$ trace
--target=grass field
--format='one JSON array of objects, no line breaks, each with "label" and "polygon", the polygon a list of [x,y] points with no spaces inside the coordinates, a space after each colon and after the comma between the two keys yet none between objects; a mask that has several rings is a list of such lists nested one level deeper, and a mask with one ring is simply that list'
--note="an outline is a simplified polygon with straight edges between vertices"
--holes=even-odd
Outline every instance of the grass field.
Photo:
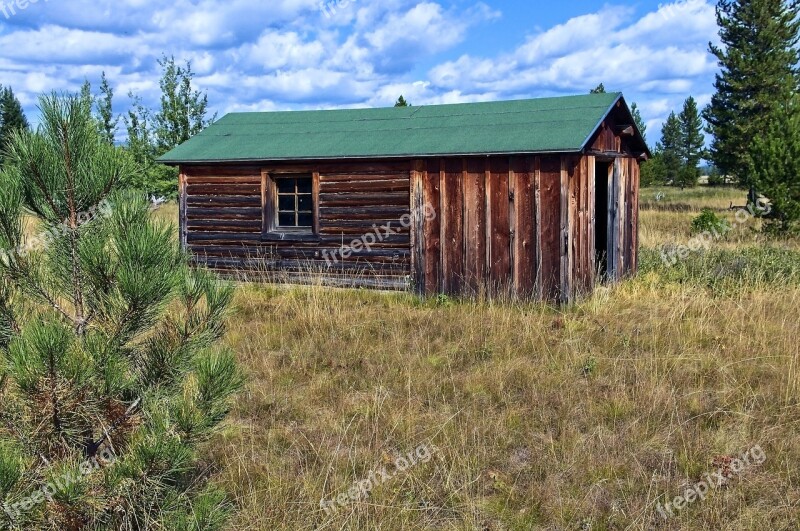
[{"label": "grass field", "polygon": [[[250,381],[232,413],[232,423],[207,449],[219,465],[218,473],[238,507],[232,530],[387,529],[517,530],[538,529],[800,529],[800,246],[797,241],[768,242],[758,232],[755,220],[670,268],[659,258],[662,245],[689,241],[691,221],[704,206],[720,210],[746,203],[743,191],[698,189],[642,190],[642,272],[619,286],[600,288],[592,298],[563,309],[544,305],[419,299],[407,294],[241,285],[226,342],[237,352]],[[726,482],[665,519],[658,508],[721,468]],[[731,459],[757,447],[767,460],[731,472]],[[401,471],[394,460],[417,449],[425,458]],[[352,487],[359,482],[369,496],[362,499]],[[321,508],[322,500],[333,500],[334,508]],[[338,506],[351,493],[357,500]],[[160,215],[175,216],[168,207]]]}]

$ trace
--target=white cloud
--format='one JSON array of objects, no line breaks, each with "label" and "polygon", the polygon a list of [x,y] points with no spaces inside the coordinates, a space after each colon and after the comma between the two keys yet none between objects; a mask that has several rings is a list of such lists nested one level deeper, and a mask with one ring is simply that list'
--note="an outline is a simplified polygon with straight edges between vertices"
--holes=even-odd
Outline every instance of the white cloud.
[{"label": "white cloud", "polygon": [[683,0],[663,5],[653,12],[641,13],[631,6],[611,4],[552,27],[507,37],[505,53],[475,53],[469,37],[481,31],[502,31],[500,0],[348,0],[326,16],[321,7],[332,0],[105,0],[54,0],[35,4],[5,23],[0,16],[0,79],[13,87],[30,112],[38,93],[54,90],[76,90],[86,77],[97,84],[101,72],[106,71],[118,94],[117,111],[124,111],[129,90],[141,94],[147,104],[156,105],[158,94],[158,59],[165,53],[192,62],[198,87],[208,91],[213,111],[368,106],[391,105],[401,93],[414,104],[450,103],[585,92],[602,81],[609,90],[624,90],[629,101],[637,101],[653,132],[668,113],[693,92],[701,103],[707,102],[716,65],[706,50],[708,41],[717,39],[712,0]]},{"label": "white cloud", "polygon": [[[596,13],[580,16],[530,37],[511,52],[497,57],[462,56],[456,60],[445,62],[431,69],[429,75],[435,90],[462,90],[468,93],[494,93],[501,98],[554,93],[584,93],[601,82],[610,90],[625,91],[628,101],[639,101],[645,119],[656,126],[651,128],[654,138],[658,136],[660,125],[672,108],[677,108],[688,95],[709,91],[716,64],[706,50],[708,42],[716,39],[716,24],[713,6],[706,0],[684,0],[661,5],[658,10],[636,20],[633,9],[625,7],[605,7]],[[659,100],[662,105],[647,105],[648,100]]]}]

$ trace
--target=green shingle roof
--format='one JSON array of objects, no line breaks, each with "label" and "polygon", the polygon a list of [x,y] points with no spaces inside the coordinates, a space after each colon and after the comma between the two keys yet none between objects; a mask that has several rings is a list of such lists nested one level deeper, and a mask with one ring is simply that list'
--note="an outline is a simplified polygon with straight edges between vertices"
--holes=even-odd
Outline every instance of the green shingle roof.
[{"label": "green shingle roof", "polygon": [[582,149],[621,96],[618,92],[577,96],[510,101],[396,108],[301,111],[228,114],[202,132],[158,159],[166,164],[236,161],[261,161],[357,158],[378,158],[561,152],[578,152]]}]

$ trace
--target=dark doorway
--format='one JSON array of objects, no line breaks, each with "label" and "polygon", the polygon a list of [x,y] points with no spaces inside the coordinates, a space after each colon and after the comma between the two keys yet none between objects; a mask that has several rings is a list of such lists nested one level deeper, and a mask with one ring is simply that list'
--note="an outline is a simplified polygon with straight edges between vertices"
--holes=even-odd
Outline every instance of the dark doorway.
[{"label": "dark doorway", "polygon": [[597,161],[595,171],[595,268],[598,275],[598,280],[603,281],[608,273],[608,228],[609,196],[608,185],[611,168],[611,163],[604,161]]}]

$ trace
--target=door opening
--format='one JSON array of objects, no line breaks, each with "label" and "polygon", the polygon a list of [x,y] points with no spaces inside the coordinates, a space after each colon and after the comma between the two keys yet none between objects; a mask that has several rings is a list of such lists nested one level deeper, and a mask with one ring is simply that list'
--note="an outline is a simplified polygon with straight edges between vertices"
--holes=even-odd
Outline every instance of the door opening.
[{"label": "door opening", "polygon": [[609,206],[609,176],[611,171],[612,163],[603,161],[597,161],[595,171],[595,267],[598,277],[598,281],[604,281],[608,274],[608,228]]}]

